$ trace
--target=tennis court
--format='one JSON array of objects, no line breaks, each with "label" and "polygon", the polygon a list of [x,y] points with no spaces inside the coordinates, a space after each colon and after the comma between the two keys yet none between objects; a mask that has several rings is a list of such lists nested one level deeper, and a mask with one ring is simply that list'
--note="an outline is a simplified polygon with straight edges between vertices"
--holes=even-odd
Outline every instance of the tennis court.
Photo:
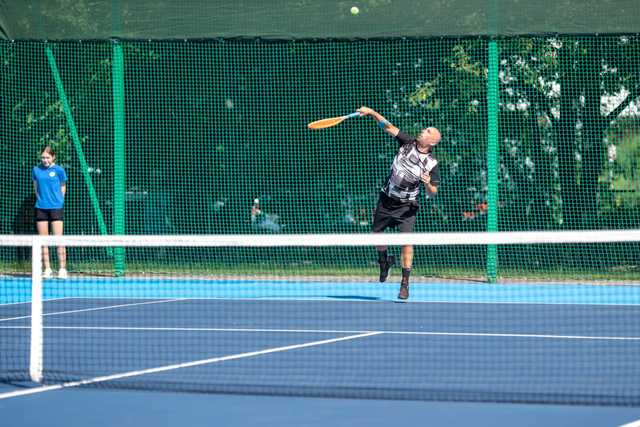
[{"label": "tennis court", "polygon": [[[520,403],[523,417],[550,426],[540,415],[551,414],[585,427],[585,414],[616,427],[640,419],[622,410],[640,408],[640,52],[637,7],[631,0],[562,2],[370,0],[338,1],[166,1],[0,1],[0,150],[5,178],[0,205],[0,413],[45,415],[58,406],[86,410],[79,419],[90,425],[100,401],[116,409],[138,400],[189,411],[186,395],[239,413],[273,414],[271,425],[286,425],[273,408],[297,405],[310,415],[332,409],[327,425],[399,425],[379,412],[415,411],[414,425],[424,424],[420,410],[461,414],[461,425],[527,424],[506,414]],[[334,415],[356,407],[371,416],[365,422]],[[475,404],[491,410],[464,412]],[[163,424],[169,413],[147,424]],[[442,418],[433,425],[457,425]],[[299,418],[295,425],[314,425]]]},{"label": "tennis court", "polygon": [[[268,281],[101,278],[44,280],[44,387],[104,386],[240,393],[375,398],[623,405],[640,405],[640,368],[636,357],[640,349],[640,288],[636,285],[539,284],[414,283],[410,303],[396,302],[397,284]],[[2,289],[14,289],[15,302],[4,301],[0,307],[0,339],[4,381],[14,373],[16,382],[23,382],[29,369],[30,311],[30,280],[26,278],[0,279]],[[39,388],[30,388],[16,393],[31,393]]]}]

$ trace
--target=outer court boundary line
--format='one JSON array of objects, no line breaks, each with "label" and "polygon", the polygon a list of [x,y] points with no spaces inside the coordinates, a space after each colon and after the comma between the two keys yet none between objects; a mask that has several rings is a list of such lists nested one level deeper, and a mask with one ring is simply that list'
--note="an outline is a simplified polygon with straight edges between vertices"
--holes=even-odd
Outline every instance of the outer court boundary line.
[{"label": "outer court boundary line", "polygon": [[0,394],[0,400],[50,391],[58,390],[109,381],[111,381],[143,375],[164,372],[182,368],[186,368],[257,356],[286,351],[322,345],[372,336],[381,334],[379,332],[368,332],[355,335],[305,343],[281,347],[270,348],[251,352],[230,355],[165,366],[110,375],[46,386],[39,387]]},{"label": "outer court boundary line", "polygon": [[[45,326],[44,329],[55,330],[81,330],[104,331],[126,331],[177,332],[237,332],[280,333],[308,333],[327,334],[331,333],[348,334],[373,334],[427,336],[453,336],[486,337],[525,338],[550,339],[583,340],[640,341],[640,337],[608,336],[564,335],[538,334],[510,333],[453,332],[421,331],[404,331],[382,330],[369,331],[363,330],[331,330],[299,329],[235,328],[207,328],[173,327],[125,327],[93,326]],[[30,329],[30,326],[0,326],[0,329]]]},{"label": "outer court boundary line", "polygon": [[[280,296],[278,295],[268,296],[258,297],[244,297],[230,296],[203,297],[193,296],[177,297],[172,300],[179,301],[185,300],[194,301],[292,301],[317,302],[343,302],[369,304],[374,303],[429,304],[476,304],[481,305],[485,304],[496,305],[517,305],[566,306],[602,306],[625,307],[640,307],[640,303],[610,303],[564,302],[551,302],[518,300],[520,301],[481,300],[429,299],[417,299],[399,300],[396,298],[373,297],[366,295],[362,297],[352,296],[353,297],[336,295],[332,296]],[[61,298],[45,299],[44,302],[56,300],[70,300],[79,299],[92,300],[129,299],[133,300],[138,299],[143,299],[147,300],[156,299],[160,299],[160,297],[125,297],[112,296],[107,297],[101,296],[96,297],[86,296],[71,296]],[[394,284],[392,289],[395,296],[398,286]],[[378,287],[389,286],[388,284],[377,284]]]},{"label": "outer court boundary line", "polygon": [[[149,303],[158,302],[197,301],[291,301],[318,302],[340,302],[361,303],[365,304],[374,303],[430,304],[451,304],[506,305],[529,305],[552,306],[592,306],[615,307],[640,307],[640,303],[631,303],[565,302],[524,301],[511,301],[489,300],[485,301],[461,300],[416,299],[402,300],[391,298],[363,296],[363,298],[334,296],[282,296],[274,295],[259,297],[229,297],[225,296],[215,297],[195,297],[187,296],[168,299],[161,297],[140,297],[118,296],[73,296],[45,299],[44,302],[64,300],[145,300]],[[30,304],[31,300],[23,303],[12,303],[15,304]],[[110,308],[121,307],[116,305]],[[398,289],[394,286],[394,292]]]},{"label": "outer court boundary line", "polygon": [[[108,306],[95,307],[83,309],[70,310],[66,311],[57,312],[43,313],[43,316],[50,316],[66,314],[70,314],[82,312],[87,312],[92,311],[105,310],[113,308],[120,308],[124,307],[163,303],[188,300],[186,299],[164,299],[162,300],[158,300],[142,302],[123,304]],[[0,322],[16,320],[27,319],[33,317],[30,315],[24,315],[26,316],[21,316],[9,318],[0,318]]]}]

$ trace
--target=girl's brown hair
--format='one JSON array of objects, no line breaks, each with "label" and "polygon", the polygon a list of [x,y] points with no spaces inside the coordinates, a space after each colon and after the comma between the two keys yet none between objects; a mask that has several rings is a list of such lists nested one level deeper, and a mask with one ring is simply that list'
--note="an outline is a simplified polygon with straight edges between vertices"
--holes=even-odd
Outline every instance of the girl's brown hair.
[{"label": "girl's brown hair", "polygon": [[53,157],[55,157],[55,153],[51,145],[47,145],[41,150],[40,154],[46,153],[52,156]]}]

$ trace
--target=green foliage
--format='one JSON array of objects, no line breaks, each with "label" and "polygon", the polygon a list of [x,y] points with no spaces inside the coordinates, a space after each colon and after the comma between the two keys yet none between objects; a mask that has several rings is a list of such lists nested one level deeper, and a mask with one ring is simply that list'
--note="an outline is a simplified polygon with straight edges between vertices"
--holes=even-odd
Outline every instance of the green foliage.
[{"label": "green foliage", "polygon": [[[604,199],[597,181],[605,166],[603,159],[607,129],[627,105],[638,98],[639,41],[636,35],[595,39],[586,37],[518,38],[500,41],[501,61],[500,67],[501,97],[500,129],[502,144],[502,165],[500,169],[500,218],[503,229],[520,228],[592,227],[599,217],[597,200]],[[448,76],[438,75],[426,86],[422,86],[409,97],[409,101],[433,99],[437,93],[443,93],[446,99],[438,99],[438,103],[456,110],[450,123],[453,127],[467,127],[473,118],[468,114],[485,111],[486,60],[480,52],[474,56],[474,52],[483,51],[481,42],[462,38],[444,57],[452,71]],[[467,212],[485,192],[483,179],[455,183],[463,185],[474,198],[467,197]],[[610,99],[626,91],[628,96],[610,102],[605,112],[599,106],[604,96]],[[473,168],[486,169],[483,165],[467,160],[464,176],[473,177]],[[476,143],[476,157],[484,156],[483,146]],[[634,157],[634,153],[623,150],[624,158]],[[459,160],[447,157],[458,169]],[[637,194],[627,195],[637,204]],[[466,118],[466,123],[458,123],[456,118]],[[480,196],[476,191],[477,183],[481,185]],[[527,221],[522,222],[523,213]]]},{"label": "green foliage", "polygon": [[631,191],[640,192],[640,134],[635,134],[629,138],[620,142],[617,146],[617,151],[616,158],[613,162],[613,175],[611,181],[611,189],[621,191]]}]

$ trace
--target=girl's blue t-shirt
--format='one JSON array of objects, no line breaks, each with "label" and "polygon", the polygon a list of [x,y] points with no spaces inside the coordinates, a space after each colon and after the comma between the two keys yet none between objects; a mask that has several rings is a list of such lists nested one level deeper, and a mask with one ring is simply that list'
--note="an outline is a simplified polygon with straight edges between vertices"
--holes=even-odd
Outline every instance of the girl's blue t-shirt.
[{"label": "girl's blue t-shirt", "polygon": [[63,208],[64,202],[64,196],[61,187],[67,180],[67,176],[63,168],[55,164],[48,167],[41,165],[34,167],[32,171],[32,178],[37,184],[36,202],[35,207],[41,209],[59,209]]}]

